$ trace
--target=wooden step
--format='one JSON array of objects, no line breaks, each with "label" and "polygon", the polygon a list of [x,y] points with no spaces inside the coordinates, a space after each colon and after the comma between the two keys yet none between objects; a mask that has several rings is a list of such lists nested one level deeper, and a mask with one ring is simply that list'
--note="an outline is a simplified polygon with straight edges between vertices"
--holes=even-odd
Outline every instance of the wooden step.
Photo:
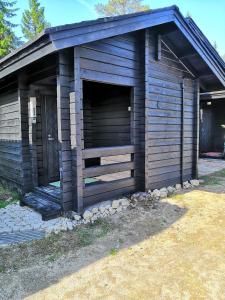
[{"label": "wooden step", "polygon": [[52,200],[52,201],[60,204],[61,196],[61,190],[59,188],[53,187],[49,185],[50,186],[45,186],[35,187],[34,192],[39,195],[49,199]]},{"label": "wooden step", "polygon": [[63,209],[62,211],[62,206],[58,203],[55,202],[48,198],[37,193],[33,192],[33,193],[26,194],[21,202],[21,205],[25,205],[32,208],[33,209],[38,212],[42,215],[42,220],[46,220],[45,221],[56,218],[62,215]]}]

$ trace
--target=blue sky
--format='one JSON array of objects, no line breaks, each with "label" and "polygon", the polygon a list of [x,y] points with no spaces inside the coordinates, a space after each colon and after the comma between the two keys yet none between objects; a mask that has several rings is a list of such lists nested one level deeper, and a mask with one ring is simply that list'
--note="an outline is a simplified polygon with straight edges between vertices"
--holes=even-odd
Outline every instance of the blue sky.
[{"label": "blue sky", "polygon": [[[215,1],[209,0],[145,0],[144,3],[149,4],[152,9],[176,4],[180,9],[182,13],[186,16],[187,12],[189,12],[194,20],[203,32],[213,44],[216,41],[219,53],[224,56],[225,52],[225,0],[219,0]],[[93,6],[99,2],[107,2],[107,0],[40,0],[41,4],[45,7],[46,18],[51,24],[53,26],[77,22],[90,19],[94,19],[98,17]],[[17,7],[19,8],[18,15],[15,20],[18,25],[21,20],[23,10],[28,7],[28,0],[17,0]],[[19,26],[16,30],[20,36],[21,34]]]}]

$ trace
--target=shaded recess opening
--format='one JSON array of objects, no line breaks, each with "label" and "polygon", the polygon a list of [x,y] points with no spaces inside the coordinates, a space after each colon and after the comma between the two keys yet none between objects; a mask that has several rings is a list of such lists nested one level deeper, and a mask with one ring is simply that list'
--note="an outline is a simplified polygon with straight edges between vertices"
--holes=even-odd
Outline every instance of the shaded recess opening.
[{"label": "shaded recess opening", "polygon": [[[131,102],[132,88],[123,86],[106,84],[96,82],[84,81],[83,84],[83,128],[84,148],[86,149],[102,147],[113,147],[131,145]],[[132,155],[128,154],[129,155],[117,155],[109,157],[97,157],[89,159],[85,159],[85,168],[99,166],[103,166],[107,164],[114,164],[132,161]],[[112,181],[120,179],[132,177],[132,171],[120,171],[118,168],[118,172],[84,179],[86,185]]]}]

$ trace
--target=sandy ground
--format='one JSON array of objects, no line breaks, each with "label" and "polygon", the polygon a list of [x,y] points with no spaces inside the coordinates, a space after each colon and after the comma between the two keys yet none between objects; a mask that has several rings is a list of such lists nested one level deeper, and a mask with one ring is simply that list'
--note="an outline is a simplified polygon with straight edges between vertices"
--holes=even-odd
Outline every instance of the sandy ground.
[{"label": "sandy ground", "polygon": [[[134,209],[122,213],[107,220],[110,229],[107,234],[96,237],[88,246],[77,247],[76,234],[64,236],[64,240],[56,241],[48,246],[45,254],[38,243],[25,247],[6,249],[1,253],[4,260],[6,269],[0,273],[0,299],[28,299],[32,300],[77,299],[171,299],[176,300],[225,299],[225,196],[224,177],[223,184],[204,187],[152,204],[145,203]],[[54,251],[63,250],[53,262],[44,256]],[[16,257],[12,263],[6,263],[13,255]]]}]

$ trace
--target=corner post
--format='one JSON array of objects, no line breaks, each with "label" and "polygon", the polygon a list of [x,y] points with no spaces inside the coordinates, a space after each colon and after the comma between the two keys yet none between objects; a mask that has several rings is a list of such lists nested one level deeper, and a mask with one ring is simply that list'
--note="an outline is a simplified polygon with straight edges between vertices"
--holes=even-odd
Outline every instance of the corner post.
[{"label": "corner post", "polygon": [[75,190],[75,199],[74,208],[76,212],[81,213],[83,212],[83,173],[82,144],[81,130],[82,124],[82,97],[81,92],[82,88],[82,84],[80,72],[80,58],[79,47],[75,47],[74,50],[74,92],[70,94],[70,106],[71,138],[72,160],[73,183]]},{"label": "corner post", "polygon": [[58,130],[58,141],[59,159],[60,177],[61,199],[61,203],[64,211],[71,210],[73,209],[73,186],[72,163],[70,136],[70,97],[69,97],[71,89],[72,74],[72,70],[73,64],[71,60],[71,56],[69,50],[64,50],[58,53],[58,59],[57,86],[57,108]]},{"label": "corner post", "polygon": [[18,96],[20,112],[21,140],[21,146],[22,160],[21,164],[22,180],[22,194],[24,194],[31,191],[33,187],[32,172],[32,162],[30,150],[29,137],[29,114],[28,110],[29,94],[29,89],[27,83],[26,77],[24,74],[20,73],[18,76]]},{"label": "corner post", "polygon": [[198,173],[199,153],[199,149],[200,131],[200,86],[199,79],[196,79],[195,82],[195,98],[196,116],[196,126],[194,134],[194,170],[193,174],[194,178],[198,179],[199,174]]}]

